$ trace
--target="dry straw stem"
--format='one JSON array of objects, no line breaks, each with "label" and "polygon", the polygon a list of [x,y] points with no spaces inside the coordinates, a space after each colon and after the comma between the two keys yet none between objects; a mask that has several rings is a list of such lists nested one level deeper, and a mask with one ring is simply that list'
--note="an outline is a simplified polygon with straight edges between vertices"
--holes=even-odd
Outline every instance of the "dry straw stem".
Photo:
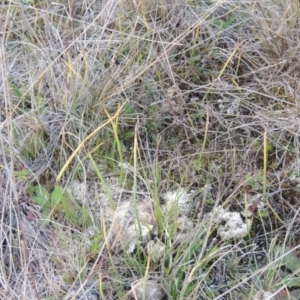
[{"label": "dry straw stem", "polygon": [[[70,43],[57,57],[50,62],[45,70],[40,73],[38,77],[34,80],[32,82],[24,93],[19,102],[15,107],[15,110],[17,110],[24,99],[30,92],[39,81],[43,79],[47,72],[49,70],[74,46],[88,31],[93,26],[96,24],[97,20],[101,18],[106,13],[106,9],[110,6],[110,1],[107,1],[103,8],[99,13],[93,20],[91,23],[86,26],[84,26],[84,29],[81,34]],[[42,14],[44,12],[43,10],[36,7],[35,8],[36,11]],[[74,21],[75,21],[70,15],[69,16],[69,20]],[[103,32],[105,28],[106,27],[103,27]],[[14,113],[15,111],[11,112]],[[10,5],[12,4],[11,2]],[[17,4],[19,3],[14,3]]]},{"label": "dry straw stem", "polygon": [[[173,39],[172,42],[168,42],[166,47],[165,47],[163,52],[154,60],[134,76],[131,79],[127,80],[125,84],[116,89],[114,93],[109,96],[112,97],[118,95],[126,89],[132,83],[136,81],[137,79],[142,77],[144,73],[146,73],[152,67],[158,63],[160,63],[163,58],[165,58],[168,53],[176,46],[181,45],[181,41],[190,34],[196,30],[210,17],[214,10],[216,10],[220,5],[221,7],[221,3],[215,3],[211,8],[206,10],[204,14],[187,30],[183,32],[178,36]],[[233,52],[235,53],[237,49]],[[226,69],[226,64],[225,67]]]},{"label": "dry straw stem", "polygon": [[86,142],[96,134],[102,129],[109,124],[113,122],[114,119],[118,117],[123,108],[127,102],[125,101],[122,105],[118,107],[118,109],[114,115],[107,121],[103,123],[90,134],[85,138],[75,150],[69,158],[65,164],[62,168],[58,175],[56,179],[56,182],[59,182],[64,173],[76,155],[84,146]]},{"label": "dry straw stem", "polygon": [[299,249],[300,249],[300,245],[297,246],[292,249],[293,250],[288,251],[279,257],[275,259],[267,265],[260,269],[254,272],[249,276],[245,277],[238,283],[232,287],[230,288],[225,292],[218,296],[219,297],[214,298],[214,300],[224,299],[224,296],[228,295],[229,293],[235,289],[240,287],[241,286],[245,283],[257,276],[257,275],[262,274],[265,272],[271,267],[282,260],[285,256]]}]

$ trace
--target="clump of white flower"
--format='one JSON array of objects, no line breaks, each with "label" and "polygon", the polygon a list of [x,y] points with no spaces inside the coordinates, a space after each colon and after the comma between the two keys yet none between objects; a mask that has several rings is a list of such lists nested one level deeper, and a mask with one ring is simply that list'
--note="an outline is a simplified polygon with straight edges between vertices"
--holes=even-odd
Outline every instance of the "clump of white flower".
[{"label": "clump of white flower", "polygon": [[237,212],[227,212],[220,206],[218,207],[217,207],[215,212],[217,216],[217,218],[220,222],[224,222],[226,224],[222,225],[220,224],[217,231],[219,236],[220,236],[223,241],[228,240],[234,238],[241,238],[247,235],[249,231],[250,227],[250,223],[244,223],[241,217],[241,214]]},{"label": "clump of white flower", "polygon": [[186,232],[192,230],[194,226],[192,221],[186,216],[182,215],[184,216],[180,216],[177,221],[177,228],[182,232]]},{"label": "clump of white flower", "polygon": [[227,112],[228,115],[239,115],[239,113],[238,109],[240,104],[239,105],[239,101],[240,100],[236,99],[232,101],[230,106],[228,107]]},{"label": "clump of white flower", "polygon": [[152,261],[156,263],[157,262],[164,256],[165,250],[165,244],[159,240],[157,241],[150,240],[147,244],[146,247],[147,254],[152,256],[151,257]]},{"label": "clump of white flower", "polygon": [[151,203],[138,202],[135,210],[134,205],[130,200],[122,202],[114,213],[113,230],[113,234],[125,247],[128,253],[132,253],[135,249],[138,244],[146,244],[150,239],[151,234],[154,228],[154,218],[152,212],[152,207]]},{"label": "clump of white flower", "polygon": [[83,203],[87,202],[86,201],[87,192],[88,188],[86,183],[84,182],[80,182],[75,180],[71,186],[66,189],[67,193],[73,196],[77,199]]},{"label": "clump of white flower", "polygon": [[274,298],[272,293],[268,291],[261,291],[257,292],[253,297],[252,300],[272,300],[276,298]]},{"label": "clump of white flower", "polygon": [[174,191],[170,191],[166,192],[163,196],[163,198],[165,201],[165,205],[163,206],[163,210],[165,213],[172,212],[172,211],[179,215],[187,215],[190,211],[192,207],[192,199],[191,194],[186,192],[184,188],[178,188],[178,189]]},{"label": "clump of white flower", "polygon": [[261,211],[265,210],[266,206],[265,201],[264,203],[263,198],[262,194],[257,193],[259,194],[254,195],[250,197],[249,196],[249,201],[250,205],[255,207],[259,210],[257,211]]},{"label": "clump of white flower", "polygon": [[142,279],[132,284],[132,287],[129,293],[129,294],[133,299],[138,300],[161,300],[164,296],[164,292],[162,288],[156,281],[152,280],[150,280]]},{"label": "clump of white flower", "polygon": [[122,241],[126,243],[128,253],[132,253],[135,249],[138,243],[143,244],[147,242],[150,238],[151,233],[154,226],[149,224],[146,226],[142,224],[138,224],[139,221],[135,221],[135,222],[127,227],[125,232],[124,232],[122,237]]}]

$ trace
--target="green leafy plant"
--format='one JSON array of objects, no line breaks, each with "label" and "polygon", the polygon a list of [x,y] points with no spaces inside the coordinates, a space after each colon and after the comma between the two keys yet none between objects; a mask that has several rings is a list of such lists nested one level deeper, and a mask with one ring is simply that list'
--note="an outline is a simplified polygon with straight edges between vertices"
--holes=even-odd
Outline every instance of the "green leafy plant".
[{"label": "green leafy plant", "polygon": [[31,199],[35,203],[41,207],[41,213],[44,218],[49,218],[54,217],[63,216],[68,223],[73,226],[85,227],[90,224],[90,220],[87,209],[86,209],[75,202],[69,200],[62,187],[58,185],[56,185],[51,193],[43,186],[39,185],[33,187],[33,191],[34,195]]},{"label": "green leafy plant", "polygon": [[284,251],[282,259],[280,262],[282,266],[286,267],[285,268],[281,268],[279,276],[280,275],[281,276],[284,283],[287,287],[300,289],[300,282],[299,277],[300,263],[299,252],[298,254],[296,250],[292,251],[289,251],[292,249],[286,248],[285,247],[283,251],[280,246],[276,247],[280,252]]},{"label": "green leafy plant", "polygon": [[50,194],[48,191],[44,186],[38,185],[39,186],[34,186],[34,192],[35,196],[32,197],[32,201],[37,204],[41,207],[42,216],[46,218],[53,214],[59,213],[62,210],[63,206],[63,201],[65,204],[65,197],[63,193],[63,189],[59,186],[55,186],[53,191]]},{"label": "green leafy plant", "polygon": [[248,173],[245,175],[245,179],[246,181],[245,185],[250,186],[253,191],[256,191],[261,190],[264,178],[260,171],[257,172],[257,174],[253,175],[252,175]]},{"label": "green leafy plant", "polygon": [[35,196],[32,197],[32,201],[42,207],[47,207],[49,204],[50,197],[49,193],[45,187],[40,185],[38,186],[34,186],[33,189]]},{"label": "green leafy plant", "polygon": [[19,171],[15,171],[14,174],[17,179],[21,180],[26,182],[27,180],[28,174],[29,176],[29,170],[27,169],[26,169]]}]

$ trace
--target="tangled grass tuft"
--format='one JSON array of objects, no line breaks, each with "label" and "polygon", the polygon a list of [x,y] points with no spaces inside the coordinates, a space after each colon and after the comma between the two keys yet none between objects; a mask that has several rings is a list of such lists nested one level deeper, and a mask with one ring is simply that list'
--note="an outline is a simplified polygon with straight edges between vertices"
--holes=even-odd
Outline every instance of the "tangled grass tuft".
[{"label": "tangled grass tuft", "polygon": [[19,1],[3,1],[0,10],[0,73],[0,203],[1,219],[0,236],[1,246],[0,296],[4,299],[298,299],[300,292],[299,225],[300,167],[299,143],[300,113],[299,59],[300,55],[299,0],[227,1],[160,0],[46,1]]}]

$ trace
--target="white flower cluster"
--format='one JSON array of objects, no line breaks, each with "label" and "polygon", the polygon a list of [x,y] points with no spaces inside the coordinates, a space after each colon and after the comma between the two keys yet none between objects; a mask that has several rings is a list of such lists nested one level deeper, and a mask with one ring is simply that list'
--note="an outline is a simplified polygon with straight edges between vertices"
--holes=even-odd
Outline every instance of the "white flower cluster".
[{"label": "white flower cluster", "polygon": [[156,263],[164,256],[166,247],[164,243],[162,241],[158,240],[155,242],[154,240],[150,240],[147,244],[146,247],[146,251],[148,255],[152,255],[151,256],[152,261]]},{"label": "white flower cluster", "polygon": [[249,231],[251,225],[247,223],[244,223],[241,217],[241,214],[237,212],[227,212],[220,206],[218,206],[215,212],[217,216],[218,221],[222,222],[226,222],[225,223],[224,225],[219,225],[218,230],[218,234],[221,238],[223,241],[228,240],[234,238],[241,238],[247,235]]},{"label": "white flower cluster", "polygon": [[192,199],[191,194],[186,192],[184,188],[178,188],[177,190],[173,191],[169,191],[163,195],[163,197],[165,201],[165,205],[163,206],[163,210],[165,213],[169,212],[173,209],[179,216],[183,215],[187,215],[190,211],[192,206]]},{"label": "white flower cluster", "polygon": [[162,288],[156,281],[152,280],[140,279],[132,284],[131,290],[130,290],[129,294],[133,299],[138,300],[143,300],[141,299],[150,300],[161,300],[164,296],[164,292]]},{"label": "white flower cluster", "polygon": [[133,202],[129,201],[125,201],[119,206],[115,212],[114,223],[114,228],[113,232],[123,244],[129,253],[133,252],[138,244],[146,244],[150,239],[151,234],[154,228],[154,221],[152,211],[152,204],[145,202],[140,202],[135,205],[137,205],[136,209],[137,215],[136,215]]},{"label": "white flower cluster", "polygon": [[261,291],[257,292],[253,297],[252,300],[270,300],[274,299],[273,294],[271,292],[267,291]]}]

